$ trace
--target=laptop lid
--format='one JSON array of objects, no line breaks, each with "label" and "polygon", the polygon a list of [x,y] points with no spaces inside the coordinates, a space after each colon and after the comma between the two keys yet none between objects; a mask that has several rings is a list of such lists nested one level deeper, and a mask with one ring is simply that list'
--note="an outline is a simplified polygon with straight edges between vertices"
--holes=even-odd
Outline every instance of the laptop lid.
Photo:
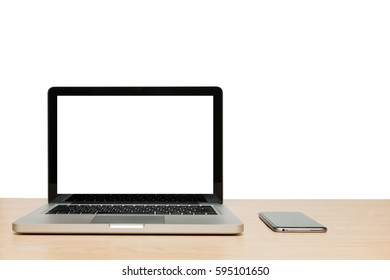
[{"label": "laptop lid", "polygon": [[152,203],[195,203],[199,202],[222,203],[223,199],[222,168],[222,90],[217,87],[52,87],[48,93],[48,194],[49,202],[106,203],[129,203],[133,202]]}]

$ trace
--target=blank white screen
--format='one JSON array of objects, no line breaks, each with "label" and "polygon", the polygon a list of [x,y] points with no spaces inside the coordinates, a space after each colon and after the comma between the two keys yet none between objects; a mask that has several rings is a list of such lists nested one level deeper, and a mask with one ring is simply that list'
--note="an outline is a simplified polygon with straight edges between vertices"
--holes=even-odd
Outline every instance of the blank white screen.
[{"label": "blank white screen", "polygon": [[213,193],[213,96],[58,96],[58,117],[57,122],[58,130],[57,175],[58,193]]}]

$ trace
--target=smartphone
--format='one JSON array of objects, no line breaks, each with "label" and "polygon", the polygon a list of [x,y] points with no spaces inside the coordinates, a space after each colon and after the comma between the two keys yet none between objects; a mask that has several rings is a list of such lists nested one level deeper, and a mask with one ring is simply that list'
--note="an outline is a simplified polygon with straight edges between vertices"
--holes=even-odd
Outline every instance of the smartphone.
[{"label": "smartphone", "polygon": [[300,212],[259,212],[258,214],[260,219],[271,229],[276,232],[326,232],[327,228],[304,214]]}]

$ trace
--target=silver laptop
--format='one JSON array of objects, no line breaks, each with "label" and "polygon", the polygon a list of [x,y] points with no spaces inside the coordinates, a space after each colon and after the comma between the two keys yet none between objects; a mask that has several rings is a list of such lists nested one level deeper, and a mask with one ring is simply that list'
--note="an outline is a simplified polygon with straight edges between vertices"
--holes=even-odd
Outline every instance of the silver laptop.
[{"label": "silver laptop", "polygon": [[54,87],[48,91],[48,204],[15,221],[12,226],[14,231],[20,233],[98,234],[240,234],[243,230],[243,223],[223,205],[222,154],[222,90],[217,87]]}]

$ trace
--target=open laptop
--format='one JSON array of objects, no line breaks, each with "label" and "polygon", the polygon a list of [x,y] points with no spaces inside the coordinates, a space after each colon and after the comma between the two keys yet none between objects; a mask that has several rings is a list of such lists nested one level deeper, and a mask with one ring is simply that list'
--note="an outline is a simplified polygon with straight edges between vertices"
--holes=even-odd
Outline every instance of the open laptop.
[{"label": "open laptop", "polygon": [[222,90],[217,87],[53,87],[48,91],[48,204],[14,222],[12,228],[17,233],[96,234],[237,234],[243,232],[243,223],[223,205],[222,154]]}]

